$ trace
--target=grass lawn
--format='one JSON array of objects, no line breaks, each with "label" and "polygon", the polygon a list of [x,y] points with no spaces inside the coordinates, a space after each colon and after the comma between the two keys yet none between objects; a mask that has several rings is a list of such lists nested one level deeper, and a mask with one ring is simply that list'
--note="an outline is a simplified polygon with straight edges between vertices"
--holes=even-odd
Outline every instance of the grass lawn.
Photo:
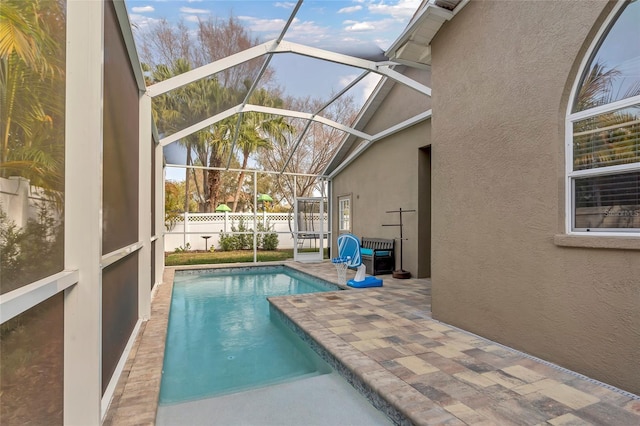
[{"label": "grass lawn", "polygon": [[[238,251],[216,251],[212,252],[196,251],[173,253],[169,253],[165,255],[165,262],[166,266],[206,264],[212,264],[246,262],[253,262],[254,258],[253,251],[244,250]],[[257,261],[281,261],[293,258],[293,249],[287,250],[261,251],[257,251]]]},{"label": "grass lawn", "polygon": [[[206,264],[237,263],[242,263],[253,262],[253,250],[241,250],[239,251],[217,251],[211,252],[199,251],[177,252],[165,254],[165,266],[187,265]],[[289,259],[293,259],[293,249],[279,249],[281,250],[265,251],[259,250],[257,253],[257,260],[262,262],[269,261],[283,261]],[[325,249],[325,258],[328,258],[327,249]]]}]

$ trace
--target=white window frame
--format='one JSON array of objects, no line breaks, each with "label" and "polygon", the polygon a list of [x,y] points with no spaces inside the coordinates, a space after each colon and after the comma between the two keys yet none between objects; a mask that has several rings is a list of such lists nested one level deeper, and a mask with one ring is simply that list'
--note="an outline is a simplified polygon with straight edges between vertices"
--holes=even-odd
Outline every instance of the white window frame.
[{"label": "white window frame", "polygon": [[[344,196],[338,196],[338,226],[339,232],[351,232],[352,208],[351,195]],[[345,211],[344,204],[347,204],[347,210],[348,212],[345,220]]]},{"label": "white window frame", "polygon": [[573,124],[578,121],[611,111],[640,104],[640,96],[636,96],[586,110],[572,113],[575,97],[582,81],[581,80],[586,68],[590,63],[595,50],[599,48],[602,40],[613,21],[617,18],[620,10],[628,1],[621,0],[615,6],[599,30],[583,59],[569,98],[569,103],[567,107],[567,116],[565,124],[565,218],[566,233],[570,235],[580,235],[610,237],[621,237],[640,236],[640,232],[634,228],[629,230],[612,230],[611,228],[587,230],[574,230],[575,213],[574,194],[574,179],[636,171],[640,172],[640,163],[626,164],[574,171],[573,164]]}]

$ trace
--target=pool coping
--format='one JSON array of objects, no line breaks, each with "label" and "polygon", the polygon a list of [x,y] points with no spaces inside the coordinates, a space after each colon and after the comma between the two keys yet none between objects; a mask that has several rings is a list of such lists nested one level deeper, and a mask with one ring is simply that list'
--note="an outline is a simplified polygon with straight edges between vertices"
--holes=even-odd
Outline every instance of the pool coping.
[{"label": "pool coping", "polygon": [[151,317],[142,323],[117,384],[104,420],[103,425],[118,425],[122,424],[149,425],[155,424],[162,373],[167,328],[173,284],[176,268],[166,267],[163,273],[163,280],[152,289]]},{"label": "pool coping", "polygon": [[[286,315],[278,305],[279,299],[290,296],[279,296],[269,298],[271,312],[275,314],[304,342],[313,350],[356,390],[362,395],[377,409],[382,412],[393,422],[398,425],[415,424],[415,420],[399,406],[395,405],[376,390],[379,380],[385,380],[387,384],[394,381],[400,386],[405,385],[409,389],[409,385],[389,373],[377,363],[367,358],[363,358],[358,351],[345,345],[343,341],[335,336],[325,334],[321,331],[307,330],[295,320]],[[323,333],[322,340],[313,336],[318,333]]]}]

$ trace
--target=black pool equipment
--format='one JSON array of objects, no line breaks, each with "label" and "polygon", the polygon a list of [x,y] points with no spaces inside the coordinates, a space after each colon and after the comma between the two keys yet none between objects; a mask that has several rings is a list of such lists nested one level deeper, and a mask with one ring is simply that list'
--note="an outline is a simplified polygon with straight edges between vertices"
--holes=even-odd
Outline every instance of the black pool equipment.
[{"label": "black pool equipment", "polygon": [[411,273],[403,269],[403,232],[403,226],[402,213],[413,212],[417,210],[404,210],[400,207],[398,210],[392,211],[387,211],[386,213],[399,213],[399,223],[395,224],[384,224],[381,226],[398,226],[400,229],[400,239],[399,237],[400,245],[400,269],[392,272],[393,278],[400,279],[407,279],[411,277]]}]

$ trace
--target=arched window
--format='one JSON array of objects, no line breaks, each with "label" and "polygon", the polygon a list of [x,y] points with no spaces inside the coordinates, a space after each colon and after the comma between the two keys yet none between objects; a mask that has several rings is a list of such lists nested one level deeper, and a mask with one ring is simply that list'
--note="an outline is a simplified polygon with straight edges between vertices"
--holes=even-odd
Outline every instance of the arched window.
[{"label": "arched window", "polygon": [[596,232],[614,235],[625,235],[629,233],[640,233],[640,25],[640,0],[619,4],[598,37],[582,67],[581,76],[574,89],[567,121],[567,228],[569,233]]}]

